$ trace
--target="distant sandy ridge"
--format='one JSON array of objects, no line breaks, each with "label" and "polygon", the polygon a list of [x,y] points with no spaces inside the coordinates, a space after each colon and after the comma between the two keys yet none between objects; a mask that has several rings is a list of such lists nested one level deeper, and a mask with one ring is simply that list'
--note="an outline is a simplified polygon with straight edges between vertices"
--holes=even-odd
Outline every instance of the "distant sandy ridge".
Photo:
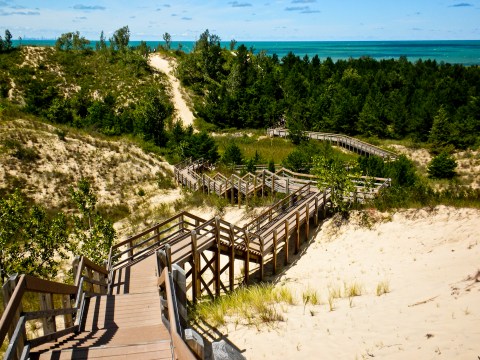
[{"label": "distant sandy ridge", "polygon": [[193,113],[190,109],[182,96],[181,86],[179,81],[174,75],[174,70],[171,61],[156,54],[150,56],[149,61],[150,65],[154,68],[166,74],[171,85],[172,89],[172,99],[176,112],[176,117],[181,119],[185,127],[186,126],[193,125],[194,117]]}]

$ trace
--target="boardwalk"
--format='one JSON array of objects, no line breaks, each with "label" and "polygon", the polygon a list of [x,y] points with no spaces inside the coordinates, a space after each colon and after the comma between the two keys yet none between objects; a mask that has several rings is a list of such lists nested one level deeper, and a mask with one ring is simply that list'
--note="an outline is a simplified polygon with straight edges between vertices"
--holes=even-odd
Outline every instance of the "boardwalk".
[{"label": "boardwalk", "polygon": [[[318,185],[314,177],[281,169],[274,173],[261,168],[253,174],[225,176],[221,174],[208,175],[213,169],[205,162],[188,160],[176,166],[174,174],[176,183],[191,190],[217,194],[240,206],[256,198],[282,193],[284,197],[273,204],[249,223],[239,227],[220,218],[205,219],[184,211],[112,246],[106,266],[95,264],[85,258],[79,258],[74,264],[75,284],[69,285],[38,279],[25,275],[12,277],[3,287],[6,308],[0,322],[0,339],[10,338],[5,359],[78,359],[97,358],[130,359],[174,359],[191,360],[203,357],[203,340],[188,327],[187,302],[195,302],[203,296],[215,297],[235,289],[239,282],[249,284],[253,266],[260,280],[264,278],[266,263],[275,274],[280,260],[287,264],[290,260],[290,243],[294,252],[298,252],[303,238],[308,238],[311,226],[317,226],[320,220],[326,217],[331,199],[331,190]],[[346,196],[346,200],[363,202],[377,196],[382,188],[389,186],[389,179],[359,177],[355,179],[356,189]],[[23,311],[22,298],[28,292],[39,293],[39,311]],[[36,319],[42,323],[42,334],[34,338],[26,338],[26,322]],[[242,262],[243,270],[240,274],[235,262]],[[351,143],[356,148],[366,152],[360,145]],[[367,150],[373,153],[373,146]]]},{"label": "boardwalk", "polygon": [[[378,156],[387,161],[396,160],[397,156],[395,153],[378,147],[349,136],[341,134],[324,133],[304,131],[303,134],[309,138],[323,141],[327,141],[335,145],[343,147],[348,150],[356,152],[360,154],[369,156],[373,155]],[[269,136],[289,137],[289,130],[285,128],[271,128],[266,131]]]}]

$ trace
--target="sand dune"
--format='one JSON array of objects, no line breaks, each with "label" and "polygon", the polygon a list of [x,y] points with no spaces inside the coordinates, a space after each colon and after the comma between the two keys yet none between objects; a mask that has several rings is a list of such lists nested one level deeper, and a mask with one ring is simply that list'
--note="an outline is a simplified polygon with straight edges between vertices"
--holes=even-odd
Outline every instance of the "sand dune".
[{"label": "sand dune", "polygon": [[[409,210],[398,212],[392,216],[379,214],[371,210],[370,228],[365,227],[366,219],[357,216],[347,224],[336,226],[334,220],[327,221],[301,257],[274,280],[295,290],[298,304],[284,308],[285,321],[272,326],[265,325],[259,330],[230,324],[227,330],[229,339],[245,352],[246,359],[273,359],[286,358],[309,359],[407,359],[476,359],[480,354],[480,211],[472,209],[455,209],[441,206],[431,210]],[[306,289],[315,290],[321,299],[321,305],[302,304],[302,294]],[[355,284],[362,289],[362,295],[348,299],[344,289]],[[342,298],[333,300],[334,311],[330,311],[328,300],[330,289],[342,292]],[[377,285],[383,280],[390,286],[390,292],[379,297],[376,293]],[[378,222],[371,222],[374,217]]]},{"label": "sand dune", "polygon": [[181,119],[185,126],[193,125],[194,116],[192,112],[186,103],[182,95],[180,82],[174,75],[173,67],[171,63],[168,59],[162,58],[160,55],[156,54],[150,56],[149,60],[151,66],[160,71],[166,74],[171,85],[172,91],[172,99],[176,112],[176,117]]}]

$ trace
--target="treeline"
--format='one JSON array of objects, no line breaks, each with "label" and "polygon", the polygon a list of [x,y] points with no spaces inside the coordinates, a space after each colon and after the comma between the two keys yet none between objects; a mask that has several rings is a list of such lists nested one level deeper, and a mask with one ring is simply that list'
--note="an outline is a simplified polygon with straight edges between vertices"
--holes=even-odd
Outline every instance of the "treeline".
[{"label": "treeline", "polygon": [[428,142],[436,146],[451,146],[462,148],[478,145],[480,129],[480,67],[438,63],[434,60],[420,60],[413,63],[402,57],[397,60],[375,60],[367,57],[334,62],[329,58],[322,61],[318,57],[298,56],[291,53],[280,59],[276,55],[268,56],[261,52],[256,55],[242,44],[234,52],[221,48],[218,36],[210,34],[207,30],[201,35],[192,52],[181,57],[178,73],[183,83],[200,96],[195,108],[200,117],[220,128],[262,128],[275,125],[284,119],[291,130],[307,130],[344,133],[350,135],[398,139],[409,137],[416,141]]},{"label": "treeline", "polygon": [[[0,54],[0,102],[9,105],[13,104],[25,111],[54,123],[85,129],[109,136],[131,134],[142,139],[150,149],[150,144],[160,148],[172,157],[172,161],[178,161],[184,156],[206,157],[212,160],[217,159],[216,147],[212,145],[213,140],[204,134],[194,134],[192,130],[182,128],[178,120],[168,94],[165,79],[149,67],[147,55],[152,51],[143,41],[137,48],[129,46],[130,33],[128,25],[117,30],[107,42],[102,31],[96,49],[91,49],[89,41],[76,32],[63,33],[57,40],[55,48],[50,48],[26,51],[27,55],[20,49],[14,49],[8,53]],[[205,149],[197,154],[200,148]]]}]

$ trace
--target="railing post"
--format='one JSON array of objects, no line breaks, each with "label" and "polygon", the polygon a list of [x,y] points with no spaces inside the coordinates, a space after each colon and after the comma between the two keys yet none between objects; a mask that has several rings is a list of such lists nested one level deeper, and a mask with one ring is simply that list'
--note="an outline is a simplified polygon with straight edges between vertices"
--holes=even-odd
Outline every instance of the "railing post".
[{"label": "railing post", "polygon": [[273,172],[271,182],[271,198],[273,202],[273,200],[275,189],[275,175]]},{"label": "railing post", "polygon": [[318,198],[319,197],[315,196],[315,205],[314,222],[315,226],[318,226],[318,210],[319,212],[318,205]]},{"label": "railing post", "polygon": [[299,211],[296,211],[296,233],[295,250],[295,254],[298,254],[299,250],[300,240],[300,218]]},{"label": "railing post", "polygon": [[[40,306],[40,310],[53,310],[54,308],[53,299],[53,295],[50,293],[40,293],[39,296]],[[46,317],[42,318],[43,330],[43,334],[46,335],[52,334],[52,333],[56,332],[56,328],[55,317],[53,316],[49,316],[51,317]]]},{"label": "railing post", "polygon": [[234,276],[235,262],[235,240],[234,225],[230,223],[229,230],[230,243],[229,262],[229,283],[230,291],[234,291],[234,284],[235,280]]},{"label": "railing post", "polygon": [[231,204],[233,207],[234,203],[234,179],[232,175],[230,179],[231,181]]},{"label": "railing post", "polygon": [[245,199],[245,205],[247,209],[248,207],[248,195],[250,182],[248,178],[246,182]]},{"label": "railing post", "polygon": [[260,248],[261,255],[259,271],[260,280],[263,281],[264,279],[264,241],[263,237],[259,236]]},{"label": "railing post", "polygon": [[200,256],[197,249],[197,235],[195,230],[191,230],[191,244],[193,261],[192,272],[192,293],[193,301],[195,304],[200,297],[201,295],[201,284],[199,276],[200,276]]},{"label": "railing post", "polygon": [[262,184],[261,193],[263,199],[264,196],[265,180],[265,169],[263,169],[262,178]]},{"label": "railing post", "polygon": [[273,231],[273,274],[276,275],[277,271],[277,231],[276,227]]},{"label": "railing post", "polygon": [[[71,303],[70,295],[63,295],[62,298],[62,308],[65,309],[70,309],[72,308]],[[73,323],[72,314],[65,314],[64,316],[64,320],[65,328],[68,328],[73,326]]]},{"label": "railing post", "polygon": [[285,259],[284,264],[287,265],[289,260],[289,224],[288,219],[285,219],[285,226],[284,224],[285,230]]},{"label": "railing post", "polygon": [[238,181],[238,206],[240,209],[241,205],[241,192],[242,194],[241,187],[241,179],[239,176]]},{"label": "railing post", "polygon": [[310,224],[309,219],[310,221],[310,216],[309,205],[310,205],[307,201],[306,208],[306,241],[308,241],[309,235],[309,230]]},{"label": "railing post", "polygon": [[[131,257],[129,258],[133,257],[133,244],[131,240],[128,243],[128,249],[129,249],[128,253],[128,257]],[[133,236],[129,236],[130,239]],[[131,258],[130,260],[132,260]]]},{"label": "railing post", "polygon": [[216,297],[220,296],[220,290],[221,292],[220,283],[220,275],[221,270],[220,257],[220,248],[221,244],[220,239],[220,231],[219,218],[217,215],[215,218],[215,238],[216,242],[215,261],[214,270],[215,268],[215,277],[214,281],[215,285],[215,295]]},{"label": "railing post", "polygon": [[288,196],[290,194],[289,189],[289,180],[287,177],[286,182],[286,195]]},{"label": "railing post", "polygon": [[244,231],[245,247],[245,255],[244,274],[244,281],[245,285],[249,285],[249,276],[250,268],[249,270],[250,256],[250,241],[248,233],[245,229]]},{"label": "railing post", "polygon": [[327,218],[326,217],[326,189],[324,189],[323,194],[323,219]]}]

